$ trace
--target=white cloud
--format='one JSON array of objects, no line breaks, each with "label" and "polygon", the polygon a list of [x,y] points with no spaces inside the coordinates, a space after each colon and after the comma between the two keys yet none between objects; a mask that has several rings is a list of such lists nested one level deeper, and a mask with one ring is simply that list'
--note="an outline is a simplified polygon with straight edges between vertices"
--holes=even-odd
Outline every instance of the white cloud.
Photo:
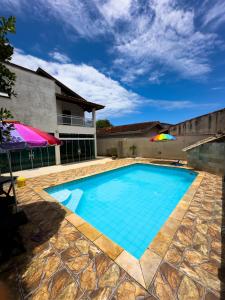
[{"label": "white cloud", "polygon": [[[126,59],[126,66],[132,66],[133,69],[140,64],[145,65],[147,75],[152,71],[156,71],[159,64],[168,70],[177,72],[183,77],[187,78],[194,77],[198,78],[210,72],[211,68],[208,59],[208,55],[214,44],[216,38],[214,34],[204,34],[195,30],[194,23],[194,10],[185,10],[177,6],[175,0],[164,0],[160,1],[150,0],[149,13],[150,17],[142,14],[140,18],[133,18],[131,27],[130,24],[124,37],[120,35],[118,44],[116,48],[122,58]],[[127,38],[129,32],[131,32],[131,39]],[[137,5],[136,11],[139,9]],[[143,18],[146,19],[143,23]]]},{"label": "white cloud", "polygon": [[143,99],[135,93],[127,90],[116,81],[106,76],[93,67],[85,64],[77,65],[70,63],[62,63],[47,61],[31,55],[26,54],[17,48],[11,61],[22,66],[35,70],[40,67],[47,71],[53,76],[89,101],[95,102],[106,106],[106,108],[98,114],[110,117],[114,116],[114,117],[133,112],[142,104]]},{"label": "white cloud", "polygon": [[221,90],[225,89],[225,87],[221,86],[217,86],[215,87],[210,88],[213,90]]},{"label": "white cloud", "polygon": [[130,7],[131,9],[132,0],[122,0],[124,1],[118,0],[110,0],[106,1],[99,0],[95,1],[97,6],[99,10],[102,14],[105,19],[110,23],[114,23],[116,20],[120,19],[125,18],[125,19],[130,17],[129,13]]},{"label": "white cloud", "polygon": [[36,0],[39,6],[41,11],[46,11],[46,7],[49,14],[55,17],[60,22],[65,26],[66,25],[70,28],[74,29],[79,35],[90,39],[97,35],[105,33],[105,29],[106,25],[104,20],[101,16],[96,6],[92,1],[88,0]]},{"label": "white cloud", "polygon": [[6,10],[12,12],[22,13],[22,9],[26,6],[26,0],[1,0],[1,4],[4,8]]},{"label": "white cloud", "polygon": [[104,117],[113,118],[132,113],[137,113],[142,106],[153,107],[160,109],[170,110],[197,107],[202,105],[195,104],[190,101],[183,100],[181,101],[176,100],[174,101],[152,99],[148,99],[130,90],[125,89],[119,82],[108,77],[93,67],[85,64],[78,65],[71,63],[62,63],[44,60],[34,56],[25,53],[19,49],[15,49],[12,62],[30,69],[35,70],[40,67],[47,71],[53,76],[89,101],[95,102],[106,106],[106,108],[98,113],[98,117]]},{"label": "white cloud", "polygon": [[158,72],[160,71],[155,71],[153,72],[152,72],[148,79],[150,83],[151,82],[153,84],[160,84],[161,80],[161,79],[164,75],[165,74]]},{"label": "white cloud", "polygon": [[[162,109],[170,111],[175,110],[184,109],[199,108],[200,106],[200,105],[187,100],[171,101],[167,100],[162,100],[160,99],[156,101],[155,99],[149,99],[146,101],[146,105],[160,109],[162,108]],[[201,107],[204,106],[211,106],[207,104],[205,105],[201,105]]]},{"label": "white cloud", "polygon": [[49,56],[55,60],[62,63],[69,63],[71,61],[69,57],[65,54],[63,54],[57,51],[51,51],[53,52],[49,52]]},{"label": "white cloud", "polygon": [[[209,73],[212,68],[209,60],[209,56],[217,40],[217,35],[212,33],[202,32],[197,29],[195,22],[197,8],[185,6],[181,7],[181,2],[176,0],[81,0],[35,0],[35,6],[34,13],[44,18],[52,16],[65,27],[72,29],[80,36],[89,39],[96,39],[96,37],[108,34],[114,38],[108,48],[116,58],[114,63],[124,82],[131,82],[140,76],[146,75],[149,79],[152,73],[163,67],[164,72],[174,72],[185,78],[189,78],[200,79]],[[225,5],[224,0],[217,0],[216,5],[211,5],[205,13],[205,25],[212,22],[216,25],[221,24],[225,18]],[[16,8],[25,14],[27,9],[33,10],[33,6],[29,5],[27,1],[21,0],[2,0],[5,6]],[[120,60],[124,60],[123,65],[116,63]]]},{"label": "white cloud", "polygon": [[[203,22],[204,26],[210,25],[213,29],[217,28],[225,22],[225,1],[223,0],[213,0],[215,1],[210,1],[210,5],[206,0],[204,4],[205,12],[205,13],[203,17]],[[210,8],[206,9],[208,5],[209,7]]]}]

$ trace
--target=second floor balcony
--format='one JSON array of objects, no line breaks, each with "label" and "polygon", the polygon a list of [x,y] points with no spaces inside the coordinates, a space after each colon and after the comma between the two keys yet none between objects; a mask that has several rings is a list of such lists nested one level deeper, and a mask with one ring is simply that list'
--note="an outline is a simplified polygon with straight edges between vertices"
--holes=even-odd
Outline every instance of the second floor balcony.
[{"label": "second floor balcony", "polygon": [[58,114],[57,117],[57,124],[60,125],[75,126],[90,127],[94,127],[93,121],[92,118],[88,118],[72,115]]}]

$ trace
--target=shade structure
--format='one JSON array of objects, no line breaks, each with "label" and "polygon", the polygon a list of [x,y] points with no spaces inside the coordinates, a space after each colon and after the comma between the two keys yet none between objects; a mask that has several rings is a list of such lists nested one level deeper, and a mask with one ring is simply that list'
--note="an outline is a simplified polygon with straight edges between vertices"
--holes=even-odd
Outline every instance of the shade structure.
[{"label": "shade structure", "polygon": [[175,140],[177,139],[173,136],[169,134],[167,134],[161,133],[163,134],[159,134],[150,139],[151,142],[164,141]]},{"label": "shade structure", "polygon": [[8,121],[0,124],[0,129],[4,132],[10,124],[11,129],[10,130],[10,137],[11,138],[7,139],[3,137],[3,141],[0,144],[0,153],[7,153],[8,160],[10,173],[12,183],[13,193],[15,198],[16,212],[17,210],[17,203],[15,187],[12,172],[11,160],[10,151],[14,150],[18,150],[27,149],[38,147],[45,147],[58,145],[62,144],[60,140],[49,134],[36,128],[23,124],[17,121]]},{"label": "shade structure", "polygon": [[4,132],[4,127],[6,128],[8,125],[12,125],[10,132],[10,137],[9,141],[5,140],[0,144],[0,152],[4,152],[12,150],[19,150],[28,148],[43,147],[52,146],[61,144],[61,141],[53,136],[45,132],[33,127],[32,127],[16,121],[14,122],[6,122],[4,126],[3,125],[2,127]]}]

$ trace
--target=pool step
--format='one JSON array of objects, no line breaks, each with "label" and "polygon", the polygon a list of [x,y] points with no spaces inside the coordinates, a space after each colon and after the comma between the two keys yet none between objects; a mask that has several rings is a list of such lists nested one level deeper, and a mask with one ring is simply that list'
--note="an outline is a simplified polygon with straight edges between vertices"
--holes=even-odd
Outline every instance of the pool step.
[{"label": "pool step", "polygon": [[75,189],[71,194],[66,201],[61,204],[66,205],[67,208],[74,212],[75,212],[78,206],[83,194],[83,190],[79,189]]},{"label": "pool step", "polygon": [[58,191],[51,194],[51,196],[55,198],[58,201],[63,204],[63,202],[66,202],[69,198],[71,195],[72,194],[70,190],[66,189],[60,191]]}]

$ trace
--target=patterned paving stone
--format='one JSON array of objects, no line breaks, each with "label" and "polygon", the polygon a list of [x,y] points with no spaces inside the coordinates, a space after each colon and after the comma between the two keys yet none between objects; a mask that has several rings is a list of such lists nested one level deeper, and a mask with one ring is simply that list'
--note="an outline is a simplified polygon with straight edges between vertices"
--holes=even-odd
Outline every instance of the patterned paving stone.
[{"label": "patterned paving stone", "polygon": [[67,288],[72,282],[73,284],[73,279],[70,275],[66,269],[62,269],[53,276],[49,283],[48,288],[50,296],[50,299],[54,299],[59,298],[60,295],[62,295],[62,293],[66,287]]},{"label": "patterned paving stone", "polygon": [[198,300],[202,299],[202,298],[204,291],[203,287],[186,276],[184,276],[177,292],[178,299],[183,300]]},{"label": "patterned paving stone", "polygon": [[130,278],[126,276],[121,282],[118,287],[116,291],[114,293],[112,299],[115,300],[136,300],[141,299],[156,300],[156,298],[150,294],[144,289],[139,286],[135,281],[131,280],[130,279]]},{"label": "patterned paving stone", "polygon": [[158,270],[155,278],[150,290],[153,294],[154,295],[160,299],[176,299],[177,292],[180,285],[182,281],[182,277],[183,277],[182,273],[178,271],[167,263],[163,262]]},{"label": "patterned paving stone", "polygon": [[168,250],[166,254],[164,259],[171,264],[175,266],[179,266],[182,260],[182,250],[175,245],[173,243]]},{"label": "patterned paving stone", "polygon": [[219,300],[220,298],[220,297],[214,294],[210,291],[208,292],[207,292],[205,296],[205,300]]},{"label": "patterned paving stone", "polygon": [[[194,197],[187,195],[185,203],[187,210],[183,209],[175,212],[173,216],[175,221],[173,227],[165,226],[168,236],[158,237],[159,242],[152,245],[153,260],[153,264],[145,262],[145,267],[140,275],[150,284],[148,291],[139,284],[103,251],[89,239],[74,227],[84,224],[83,220],[71,216],[58,203],[44,200],[40,192],[42,188],[73,180],[79,177],[97,173],[117,167],[130,164],[132,160],[124,159],[102,165],[96,165],[35,178],[27,180],[27,186],[18,190],[18,198],[21,206],[27,214],[30,222],[21,228],[21,232],[27,252],[13,259],[4,265],[0,266],[0,284],[6,284],[15,299],[54,300],[75,299],[88,300],[92,299],[109,300],[171,299],[188,300],[202,299],[207,300],[225,299],[225,289],[219,278],[223,280],[225,272],[225,256],[224,233],[220,232],[225,216],[224,192],[222,188],[222,179],[218,176],[206,173]],[[113,252],[113,257],[121,254],[121,249],[118,249],[118,253]],[[91,231],[90,239],[96,239]],[[152,275],[147,274],[149,269]],[[86,231],[90,229],[85,227]]]},{"label": "patterned paving stone", "polygon": [[85,291],[91,292],[95,290],[97,285],[97,278],[94,267],[94,263],[92,262],[91,261],[86,269],[85,269],[80,278],[80,287]]},{"label": "patterned paving stone", "polygon": [[119,266],[116,264],[112,264],[108,270],[103,274],[102,275],[99,279],[99,280],[98,284],[100,288],[103,288],[108,286],[111,287],[115,287],[117,284],[119,280],[121,274],[119,273],[121,272]]}]

